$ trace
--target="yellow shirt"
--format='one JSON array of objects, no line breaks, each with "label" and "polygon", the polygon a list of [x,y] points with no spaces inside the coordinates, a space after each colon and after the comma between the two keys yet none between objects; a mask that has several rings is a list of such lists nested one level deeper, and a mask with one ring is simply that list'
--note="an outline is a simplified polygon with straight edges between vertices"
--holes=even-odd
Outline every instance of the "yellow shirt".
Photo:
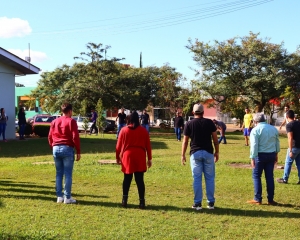
[{"label": "yellow shirt", "polygon": [[249,128],[251,124],[251,121],[253,121],[253,117],[251,113],[247,113],[249,114],[245,114],[244,117],[244,126],[245,128]]}]

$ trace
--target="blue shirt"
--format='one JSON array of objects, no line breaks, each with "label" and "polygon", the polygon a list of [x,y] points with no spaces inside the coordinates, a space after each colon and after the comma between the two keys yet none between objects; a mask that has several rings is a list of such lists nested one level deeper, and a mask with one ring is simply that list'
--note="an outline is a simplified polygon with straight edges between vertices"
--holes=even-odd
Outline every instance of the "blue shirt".
[{"label": "blue shirt", "polygon": [[250,136],[250,157],[251,159],[257,157],[259,152],[260,153],[269,153],[276,152],[276,153],[280,152],[280,146],[278,130],[275,127],[268,124],[264,122],[260,122],[257,126],[252,129]]}]

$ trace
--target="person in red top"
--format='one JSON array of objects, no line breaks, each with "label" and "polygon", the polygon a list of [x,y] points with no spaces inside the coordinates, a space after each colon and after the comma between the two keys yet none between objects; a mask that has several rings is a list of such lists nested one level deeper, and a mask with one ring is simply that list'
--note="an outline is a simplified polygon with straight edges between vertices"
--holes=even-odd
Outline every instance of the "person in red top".
[{"label": "person in red top", "polygon": [[[116,159],[117,163],[122,165],[122,172],[124,173],[123,188],[123,193],[122,206],[127,207],[128,194],[133,176],[134,175],[138,190],[140,202],[139,208],[144,210],[145,206],[145,193],[144,174],[147,170],[147,165],[149,169],[152,165],[152,153],[149,135],[146,129],[140,126],[138,112],[133,112],[130,116],[129,122],[128,126],[121,129],[117,143],[116,148]],[[148,160],[146,163],[146,153]]]},{"label": "person in red top", "polygon": [[[75,120],[71,118],[72,114],[72,105],[65,102],[61,107],[63,114],[63,116],[54,120],[51,124],[49,133],[48,137],[48,141],[53,151],[53,155],[56,169],[56,187],[57,203],[61,203],[64,202],[65,204],[76,203],[76,200],[72,198],[71,194],[72,182],[72,175],[74,163],[74,147],[76,150],[77,155],[76,157],[76,161],[79,161],[81,157],[80,152],[80,143],[78,129],[77,124]],[[63,175],[65,178],[64,195],[62,192],[63,188],[62,185],[63,179]]]}]

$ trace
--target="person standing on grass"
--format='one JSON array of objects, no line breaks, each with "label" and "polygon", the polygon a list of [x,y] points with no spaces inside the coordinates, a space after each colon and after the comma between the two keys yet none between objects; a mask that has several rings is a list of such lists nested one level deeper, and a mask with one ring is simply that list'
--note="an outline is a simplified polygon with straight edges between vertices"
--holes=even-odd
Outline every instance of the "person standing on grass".
[{"label": "person standing on grass", "polygon": [[184,121],[182,116],[180,116],[179,112],[176,112],[176,116],[174,120],[174,128],[177,140],[177,141],[181,141],[181,132],[184,127]]},{"label": "person standing on grass", "polygon": [[252,170],[252,175],[254,186],[254,198],[246,202],[253,204],[262,204],[262,190],[261,175],[264,170],[266,180],[268,205],[278,205],[274,200],[274,167],[277,162],[278,158],[278,152],[280,152],[280,146],[278,130],[274,126],[270,125],[265,122],[265,118],[263,113],[257,113],[254,118],[254,122],[258,125],[251,131],[250,138],[251,143],[250,150],[250,155]]},{"label": "person standing on grass", "polygon": [[300,122],[295,120],[294,121],[295,117],[294,111],[290,110],[289,109],[286,113],[286,119],[287,121],[286,130],[288,138],[288,147],[285,161],[284,172],[283,177],[278,179],[277,180],[278,183],[282,183],[287,184],[288,180],[294,160],[295,160],[298,172],[298,180],[297,184],[300,184]]},{"label": "person standing on grass", "polygon": [[249,143],[248,138],[250,135],[252,127],[253,119],[253,117],[251,113],[250,114],[250,109],[248,107],[245,109],[245,113],[242,127],[243,131],[243,134],[245,138],[245,146],[249,146]]},{"label": "person standing on grass", "polygon": [[280,131],[282,127],[282,126],[286,125],[288,122],[286,114],[288,110],[289,112],[290,108],[289,105],[285,105],[284,109],[285,111],[284,115],[284,119],[279,128]]},{"label": "person standing on grass", "polygon": [[227,144],[225,133],[227,127],[225,123],[221,121],[216,121],[218,120],[213,119],[213,121],[217,128],[220,132],[220,137],[218,141],[219,143],[220,144],[223,139],[223,144]]},{"label": "person standing on grass", "polygon": [[92,124],[90,128],[90,132],[89,134],[90,136],[95,128],[95,134],[98,135],[98,129],[96,125],[97,120],[98,116],[95,110],[94,109],[90,110],[92,111],[92,116],[91,118]]},{"label": "person standing on grass", "polygon": [[124,112],[125,109],[123,108],[121,108],[121,112],[118,115],[116,119],[116,123],[118,120],[118,128],[116,138],[118,139],[119,134],[121,130],[125,125],[126,127],[126,114]]},{"label": "person standing on grass", "polygon": [[[76,161],[79,161],[81,157],[80,152],[80,142],[77,124],[75,120],[71,118],[72,116],[72,105],[65,102],[61,107],[63,114],[64,115],[60,117],[51,122],[50,130],[48,137],[48,141],[53,151],[53,155],[56,169],[56,187],[57,203],[61,203],[63,202],[66,204],[76,203],[76,200],[72,198],[71,190],[72,186],[72,175],[74,163],[74,147],[76,150]],[[63,177],[65,177],[64,194],[62,191]]]},{"label": "person standing on grass", "polygon": [[[128,195],[132,179],[134,174],[136,185],[137,185],[140,202],[139,206],[140,210],[145,208],[145,193],[144,174],[147,170],[147,165],[149,169],[152,165],[152,153],[149,135],[145,128],[140,126],[138,113],[134,111],[130,116],[129,123],[127,127],[122,128],[117,142],[116,149],[116,159],[117,163],[122,165],[122,172],[124,173],[122,206],[127,208]],[[146,156],[147,155],[148,160],[146,163]]]},{"label": "person standing on grass", "polygon": [[4,142],[7,142],[5,135],[7,122],[8,120],[8,116],[6,116],[5,111],[4,107],[3,109],[2,107],[0,110],[0,138],[2,134],[2,137]]},{"label": "person standing on grass", "polygon": [[142,127],[144,127],[148,132],[149,133],[150,118],[148,113],[147,115],[147,112],[145,108],[143,111],[143,114],[141,116],[141,123]]},{"label": "person standing on grass", "polygon": [[26,121],[25,112],[23,107],[22,106],[19,110],[18,114],[18,118],[19,132],[19,140],[23,140],[25,139],[24,136],[25,129],[26,125]]},{"label": "person standing on grass", "polygon": [[[202,200],[203,196],[202,189],[202,173],[204,173],[205,182],[206,186],[206,192],[208,207],[210,209],[214,209],[215,199],[214,195],[215,189],[215,164],[219,159],[219,145],[216,131],[216,127],[212,120],[203,117],[204,113],[204,109],[203,105],[199,104],[194,104],[193,109],[194,119],[186,123],[184,130],[184,137],[182,145],[182,150],[181,161],[184,166],[186,162],[185,154],[187,149],[189,138],[191,139],[190,146],[190,161],[193,179],[194,179],[193,185],[194,193],[194,204],[191,208],[198,210],[202,210]],[[212,140],[214,144],[214,149],[212,144]]]}]

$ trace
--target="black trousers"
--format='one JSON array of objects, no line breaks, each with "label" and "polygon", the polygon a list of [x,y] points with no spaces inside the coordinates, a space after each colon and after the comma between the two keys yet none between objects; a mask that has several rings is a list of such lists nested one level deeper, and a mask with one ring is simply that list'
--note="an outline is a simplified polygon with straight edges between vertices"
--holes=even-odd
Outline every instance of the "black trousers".
[{"label": "black trousers", "polygon": [[131,183],[133,176],[134,175],[138,190],[139,197],[142,201],[145,197],[145,191],[144,176],[144,172],[136,172],[133,174],[124,174],[123,187],[123,196],[128,196],[129,191]]},{"label": "black trousers", "polygon": [[92,134],[94,127],[95,129],[95,133],[97,134],[98,133],[98,129],[96,125],[96,123],[93,123],[90,129],[90,133]]}]

